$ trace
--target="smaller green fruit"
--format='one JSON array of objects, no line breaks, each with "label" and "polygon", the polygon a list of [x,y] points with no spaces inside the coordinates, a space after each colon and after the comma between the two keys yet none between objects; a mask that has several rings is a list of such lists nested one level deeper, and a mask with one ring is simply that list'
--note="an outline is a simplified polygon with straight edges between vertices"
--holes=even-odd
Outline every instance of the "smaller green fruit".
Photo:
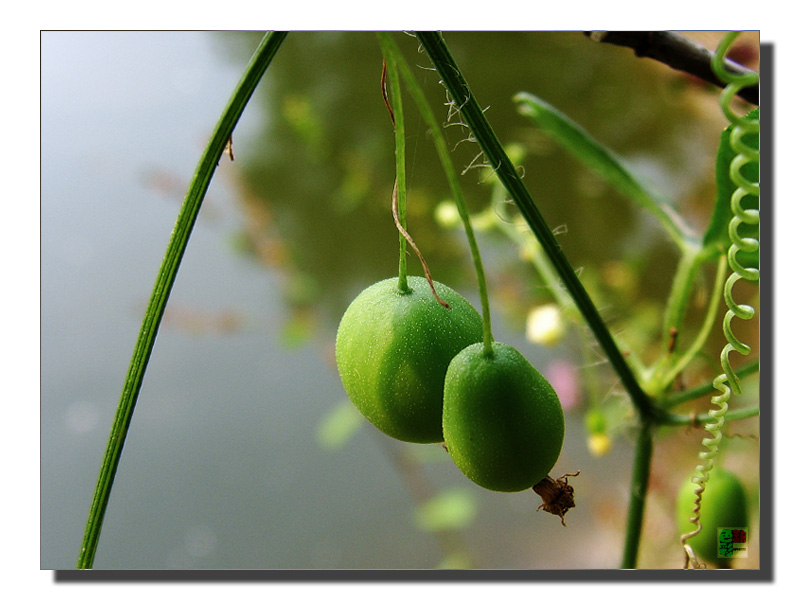
[{"label": "smaller green fruit", "polygon": [[[700,514],[701,531],[695,536],[689,538],[687,542],[699,557],[720,567],[726,568],[730,566],[732,557],[718,557],[718,528],[743,529],[748,527],[748,515],[746,495],[740,480],[732,473],[718,468],[712,469],[702,496]],[[688,520],[693,516],[696,485],[690,478],[684,482],[679,491],[676,508],[676,518],[679,525],[681,535],[693,531],[697,526]]]},{"label": "smaller green fruit", "polygon": [[376,283],[362,291],[350,305],[343,316],[338,329],[335,348],[337,364],[343,387],[353,403],[370,422],[384,433],[402,441],[418,443],[442,442],[442,413],[444,378],[450,361],[463,347],[482,339],[483,321],[473,306],[459,294],[445,285],[435,282],[437,293],[451,308],[445,308],[435,299],[426,279],[421,277],[407,277],[409,291],[401,292],[398,288],[398,278],[392,278]]},{"label": "smaller green fruit", "polygon": [[474,483],[493,491],[512,492],[530,489],[548,475],[560,455],[564,437],[564,414],[557,395],[546,379],[513,347],[497,342],[492,344],[492,355],[486,356],[484,343],[480,342],[463,349],[451,362],[445,378],[443,424],[445,444],[456,466]]}]

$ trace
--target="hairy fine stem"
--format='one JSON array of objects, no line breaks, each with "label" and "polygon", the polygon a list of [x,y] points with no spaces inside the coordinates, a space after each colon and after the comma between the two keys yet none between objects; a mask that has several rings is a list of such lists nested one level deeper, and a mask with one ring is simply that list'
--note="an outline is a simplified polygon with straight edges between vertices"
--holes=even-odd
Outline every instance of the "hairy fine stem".
[{"label": "hairy fine stem", "polygon": [[671,337],[670,330],[679,329],[684,320],[691,292],[694,288],[699,270],[704,260],[700,245],[688,244],[683,248],[673,281],[673,285],[667,301],[663,331],[663,339],[664,353],[669,354],[668,349]]},{"label": "hairy fine stem", "polygon": [[453,104],[460,112],[487,159],[533,231],[556,269],[564,284],[607,356],[643,420],[648,422],[656,418],[660,411],[643,390],[621,353],[598,311],[564,254],[490,125],[450,52],[441,34],[437,32],[415,32],[417,36],[440,76]]},{"label": "hairy fine stem", "polygon": [[129,427],[161,320],[191,233],[217,165],[231,138],[233,130],[259,82],[287,34],[283,32],[270,32],[262,39],[217,124],[196,169],[180,211],[145,314],[111,430],[91,506],[77,565],[81,569],[92,568],[105,514],[114,480]]}]

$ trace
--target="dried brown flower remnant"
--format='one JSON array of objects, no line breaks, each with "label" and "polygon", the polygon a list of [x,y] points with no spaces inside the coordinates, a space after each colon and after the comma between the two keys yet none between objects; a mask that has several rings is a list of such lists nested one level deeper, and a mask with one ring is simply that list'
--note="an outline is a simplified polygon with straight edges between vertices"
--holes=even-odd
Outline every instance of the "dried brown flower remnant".
[{"label": "dried brown flower remnant", "polygon": [[580,471],[564,475],[555,480],[549,476],[547,476],[531,488],[542,498],[543,502],[537,509],[537,511],[543,508],[547,512],[559,516],[561,519],[562,525],[566,526],[564,516],[569,509],[575,506],[574,495],[574,490],[572,486],[568,484],[568,477],[574,477],[580,475]]}]

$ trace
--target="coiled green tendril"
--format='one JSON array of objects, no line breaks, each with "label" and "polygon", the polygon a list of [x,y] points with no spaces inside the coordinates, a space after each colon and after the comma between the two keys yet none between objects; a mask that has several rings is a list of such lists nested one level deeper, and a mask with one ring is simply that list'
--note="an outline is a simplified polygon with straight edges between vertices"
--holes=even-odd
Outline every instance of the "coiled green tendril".
[{"label": "coiled green tendril", "polygon": [[728,231],[731,242],[726,258],[732,271],[725,284],[724,297],[728,309],[723,322],[723,330],[727,343],[721,353],[720,361],[723,372],[713,380],[713,387],[720,393],[710,400],[718,408],[707,411],[713,421],[705,426],[705,431],[711,435],[701,440],[705,449],[698,454],[700,462],[697,466],[692,481],[696,484],[693,514],[689,520],[697,527],[680,538],[686,554],[684,569],[688,568],[690,560],[694,567],[700,566],[688,541],[702,530],[700,519],[700,509],[702,496],[718,453],[731,393],[741,394],[740,379],[735,375],[729,359],[730,352],[735,351],[743,355],[750,354],[750,347],[736,338],[730,325],[734,317],[747,320],[752,319],[756,312],[752,306],[737,303],[733,297],[733,287],[740,279],[759,281],[759,268],[742,266],[738,258],[739,252],[754,253],[758,251],[759,244],[758,239],[740,235],[739,228],[741,224],[759,225],[759,209],[743,209],[742,200],[748,196],[759,197],[759,181],[750,181],[741,172],[745,165],[759,160],[759,149],[748,146],[744,141],[744,136],[750,134],[759,135],[759,117],[739,116],[734,112],[731,105],[734,98],[741,89],[758,83],[758,74],[735,75],[726,71],[724,67],[725,55],[740,32],[729,32],[721,41],[712,60],[712,67],[718,78],[727,84],[720,97],[721,110],[732,125],[728,142],[736,155],[731,162],[729,175],[736,188],[731,197],[731,218]]}]

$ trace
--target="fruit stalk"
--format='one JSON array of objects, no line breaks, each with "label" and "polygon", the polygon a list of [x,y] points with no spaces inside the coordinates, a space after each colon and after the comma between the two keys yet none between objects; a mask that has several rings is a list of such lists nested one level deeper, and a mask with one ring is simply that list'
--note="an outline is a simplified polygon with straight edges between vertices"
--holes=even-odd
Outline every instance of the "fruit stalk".
[{"label": "fruit stalk", "polygon": [[429,104],[398,47],[388,32],[379,32],[378,37],[383,53],[403,78],[412,97],[428,127],[461,219],[464,226],[476,274],[478,284],[483,322],[483,331],[484,355],[490,357],[493,352],[493,338],[491,324],[491,315],[485,274],[478,246],[456,170],[453,165],[445,138]]},{"label": "fruit stalk", "polygon": [[[407,293],[409,289],[407,281],[406,236],[406,193],[405,142],[404,114],[400,87],[396,67],[393,60],[384,58],[381,80],[382,95],[391,119],[395,136],[395,151],[396,177],[392,194],[393,202],[392,206],[393,214],[399,233],[399,252],[398,289],[403,293]],[[387,75],[391,95],[396,111],[390,102],[386,84],[387,80]]]},{"label": "fruit stalk", "polygon": [[[392,199],[392,213],[395,224],[401,235],[413,249],[421,263],[425,276],[431,291],[438,303],[446,309],[450,308],[449,304],[440,297],[435,288],[432,276],[426,260],[418,248],[410,235],[404,227],[399,218],[398,201],[398,187],[396,178],[393,190]],[[407,290],[407,277],[404,285]],[[400,291],[404,291],[402,287],[399,286]]]}]

